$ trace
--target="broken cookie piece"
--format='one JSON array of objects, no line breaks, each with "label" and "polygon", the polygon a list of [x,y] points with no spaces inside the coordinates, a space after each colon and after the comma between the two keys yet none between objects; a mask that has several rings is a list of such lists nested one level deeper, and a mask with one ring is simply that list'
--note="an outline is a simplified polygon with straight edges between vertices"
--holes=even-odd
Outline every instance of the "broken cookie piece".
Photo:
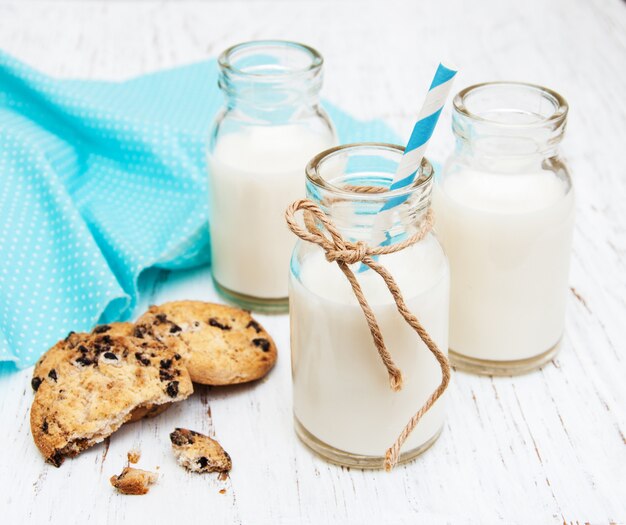
[{"label": "broken cookie piece", "polygon": [[[102,334],[73,334],[66,340],[60,341],[45,354],[36,365],[32,382],[35,393],[30,413],[31,432],[35,443],[47,461],[58,468],[66,457],[72,457],[108,437],[126,422],[158,413],[171,404],[187,398],[193,391],[188,370],[177,360],[175,347],[154,340],[148,341],[128,336]],[[171,361],[167,378],[162,378],[160,362]]]},{"label": "broken cookie piece", "polygon": [[207,436],[191,430],[181,428],[177,428],[170,435],[173,450],[179,464],[192,472],[202,473],[207,472],[228,472],[232,467],[232,462],[229,455],[218,442]]},{"label": "broken cookie piece", "polygon": [[151,472],[131,467],[125,467],[119,476],[111,476],[110,482],[120,493],[128,495],[143,495],[149,492],[149,486],[155,483],[158,478],[158,474]]}]

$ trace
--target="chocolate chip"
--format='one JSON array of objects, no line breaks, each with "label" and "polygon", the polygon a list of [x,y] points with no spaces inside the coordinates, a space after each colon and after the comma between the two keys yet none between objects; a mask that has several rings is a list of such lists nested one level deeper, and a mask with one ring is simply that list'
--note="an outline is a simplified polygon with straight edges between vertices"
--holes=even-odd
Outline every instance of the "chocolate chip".
[{"label": "chocolate chip", "polygon": [[255,346],[260,347],[263,352],[268,352],[270,349],[270,343],[267,339],[261,338],[257,338],[252,340],[252,342]]},{"label": "chocolate chip", "polygon": [[81,344],[81,345],[78,346],[78,350],[83,354],[88,352],[89,351],[87,347]]},{"label": "chocolate chip", "polygon": [[179,326],[175,324],[171,326],[169,332],[172,333],[177,333],[182,331],[182,328]]},{"label": "chocolate chip", "polygon": [[205,468],[208,466],[209,462],[207,457],[202,456],[197,460],[198,466],[199,464],[200,468]]},{"label": "chocolate chip", "polygon": [[172,375],[169,371],[162,369],[160,369],[159,372],[159,376],[161,381],[167,381],[172,379],[176,376]]},{"label": "chocolate chip", "polygon": [[35,392],[36,391],[39,389],[39,388],[42,382],[42,379],[38,377],[33,377],[31,381],[31,386]]},{"label": "chocolate chip", "polygon": [[160,367],[165,369],[169,369],[171,367],[172,361],[171,359],[164,359],[160,361]]},{"label": "chocolate chip", "polygon": [[227,331],[232,329],[232,327],[226,324],[223,324],[219,322],[216,318],[210,318],[207,323],[211,326],[219,328],[219,329]]},{"label": "chocolate chip", "polygon": [[65,339],[66,343],[70,338],[71,336],[75,334],[75,332],[74,331],[70,331],[66,337]]},{"label": "chocolate chip", "polygon": [[111,329],[110,325],[105,325],[100,325],[95,327],[92,332],[95,334],[100,334],[108,331]]},{"label": "chocolate chip", "polygon": [[254,320],[250,320],[246,327],[247,328],[252,328],[254,329],[256,333],[258,333],[262,331],[262,329],[258,322],[257,322]]},{"label": "chocolate chip", "polygon": [[87,357],[83,355],[76,360],[76,364],[77,363],[83,366],[88,366],[92,364],[93,362],[92,360]]},{"label": "chocolate chip", "polygon": [[53,455],[48,458],[48,462],[58,468],[63,463],[64,459],[63,454],[58,449]]},{"label": "chocolate chip", "polygon": [[177,381],[173,381],[167,384],[166,390],[167,394],[171,397],[174,398],[178,395],[179,389],[179,382]]},{"label": "chocolate chip", "polygon": [[151,364],[151,362],[148,358],[144,357],[142,353],[138,352],[136,352],[135,355],[136,358],[142,365],[147,366]]},{"label": "chocolate chip", "polygon": [[159,323],[163,323],[167,322],[167,318],[166,314],[160,313],[155,315],[156,321],[157,319],[157,324]]},{"label": "chocolate chip", "polygon": [[134,328],[134,332],[133,333],[134,337],[141,338],[143,338],[146,333],[147,333],[147,329],[144,326],[140,325]]},{"label": "chocolate chip", "polygon": [[174,359],[179,360],[181,359],[181,355],[177,353],[175,354],[174,355]]},{"label": "chocolate chip", "polygon": [[42,432],[46,434],[48,433],[48,424],[47,420],[44,419],[43,423],[41,427]]},{"label": "chocolate chip", "polygon": [[180,446],[190,445],[194,443],[194,439],[190,436],[190,431],[186,430],[187,429],[176,428],[174,432],[170,433],[170,438],[171,442],[175,445]]},{"label": "chocolate chip", "polygon": [[57,382],[58,377],[55,369],[51,369],[48,374],[48,377],[52,379],[56,382]]},{"label": "chocolate chip", "polygon": [[104,355],[105,358],[113,360],[118,360],[118,357],[112,352],[105,352]]}]

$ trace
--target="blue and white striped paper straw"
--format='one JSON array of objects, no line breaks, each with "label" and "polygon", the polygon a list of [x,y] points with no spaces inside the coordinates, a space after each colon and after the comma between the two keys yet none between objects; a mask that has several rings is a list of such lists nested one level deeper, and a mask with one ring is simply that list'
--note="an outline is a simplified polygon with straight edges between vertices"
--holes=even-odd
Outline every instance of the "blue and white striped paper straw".
[{"label": "blue and white striped paper straw", "polygon": [[[452,83],[457,71],[447,67],[440,63],[433,79],[425,100],[419,113],[418,118],[395,174],[389,189],[394,190],[405,187],[413,183],[422,161],[426,148],[435,128],[450,91]],[[383,245],[387,244],[392,240],[386,239],[382,231],[384,227],[391,223],[391,210],[409,198],[405,195],[391,198],[386,202],[377,215],[374,222],[374,234],[373,241],[375,245]],[[361,264],[358,271],[362,272],[368,269],[367,265]]]},{"label": "blue and white striped paper straw", "polygon": [[[457,71],[447,67],[440,63],[435,74],[413,130],[389,190],[395,190],[410,185],[415,179],[418,170],[420,166],[429,141],[432,136],[440,115],[447,99],[455,76]],[[396,206],[404,201],[407,197],[397,197],[387,201],[381,212]]]}]

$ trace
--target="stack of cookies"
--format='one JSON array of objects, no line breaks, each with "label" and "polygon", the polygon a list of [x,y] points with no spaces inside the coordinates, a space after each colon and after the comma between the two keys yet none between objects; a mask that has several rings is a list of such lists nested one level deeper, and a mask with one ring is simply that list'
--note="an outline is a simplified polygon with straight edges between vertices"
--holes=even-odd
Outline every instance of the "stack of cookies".
[{"label": "stack of cookies", "polygon": [[[263,327],[252,318],[249,312],[222,305],[193,301],[179,301],[152,307],[134,323],[115,323],[97,326],[91,333],[71,333],[45,353],[36,365],[31,383],[35,393],[30,416],[32,436],[47,462],[59,467],[64,460],[105,439],[127,422],[157,415],[173,403],[184,400],[193,393],[193,382],[208,385],[229,385],[256,380],[267,374],[276,361],[277,353],[275,343]],[[172,443],[180,463],[193,470],[202,471],[230,466],[230,459],[216,442],[204,443],[211,438],[183,429],[176,429],[172,434]],[[201,446],[209,450],[206,456],[199,454]]]}]

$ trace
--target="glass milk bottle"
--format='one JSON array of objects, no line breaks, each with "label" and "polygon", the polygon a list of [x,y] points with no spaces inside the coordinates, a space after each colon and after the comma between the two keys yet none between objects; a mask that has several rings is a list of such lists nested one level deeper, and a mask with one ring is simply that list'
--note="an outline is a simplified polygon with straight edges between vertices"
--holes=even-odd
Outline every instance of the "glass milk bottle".
[{"label": "glass milk bottle", "polygon": [[[368,325],[350,284],[336,263],[327,261],[323,250],[315,244],[298,240],[291,262],[290,291],[290,309],[294,415],[297,434],[306,445],[330,461],[344,465],[371,468],[382,468],[385,451],[394,441],[407,422],[440,383],[442,376],[440,366],[425,345],[399,314],[391,294],[381,277],[372,270],[359,271],[360,263],[350,265],[377,319],[388,350],[403,375],[403,388],[399,392],[391,389],[387,371],[374,345]],[[338,147],[318,154],[307,166],[307,196],[320,206],[345,239],[355,242],[362,241],[372,245],[375,238],[390,239],[394,244],[412,235],[421,227],[430,205],[433,167],[425,160],[415,182],[406,188],[393,191],[388,190],[404,148],[385,144],[365,143]],[[449,273],[445,255],[434,235],[430,232],[420,241],[395,253],[380,256],[378,260],[396,280],[410,311],[415,314],[440,349],[447,352],[449,292]],[[441,397],[425,414],[402,447],[401,462],[410,460],[429,447],[438,437],[444,421],[444,405]],[[377,221],[376,217],[383,206],[394,198],[402,201],[389,221]],[[356,186],[379,186],[381,193],[362,193]]]},{"label": "glass milk bottle", "polygon": [[542,87],[523,83],[495,82],[472,86],[460,92],[454,99],[453,128],[456,139],[456,147],[434,189],[435,227],[449,259],[451,272],[450,351],[452,362],[461,368],[478,373],[505,375],[525,372],[539,367],[555,356],[563,333],[568,282],[568,273],[574,217],[574,194],[568,170],[558,151],[565,129],[568,106],[559,94]]},{"label": "glass milk bottle", "polygon": [[336,143],[334,128],[327,115],[319,106],[323,59],[316,50],[298,43],[279,41],[256,41],[237,45],[225,51],[219,58],[219,85],[225,96],[225,106],[216,119],[211,137],[209,158],[210,198],[209,216],[211,239],[213,279],[219,292],[228,299],[246,308],[265,311],[285,311],[287,307],[289,261],[294,241],[284,222],[284,209],[295,199],[302,196],[304,187],[303,170],[312,156]]}]

